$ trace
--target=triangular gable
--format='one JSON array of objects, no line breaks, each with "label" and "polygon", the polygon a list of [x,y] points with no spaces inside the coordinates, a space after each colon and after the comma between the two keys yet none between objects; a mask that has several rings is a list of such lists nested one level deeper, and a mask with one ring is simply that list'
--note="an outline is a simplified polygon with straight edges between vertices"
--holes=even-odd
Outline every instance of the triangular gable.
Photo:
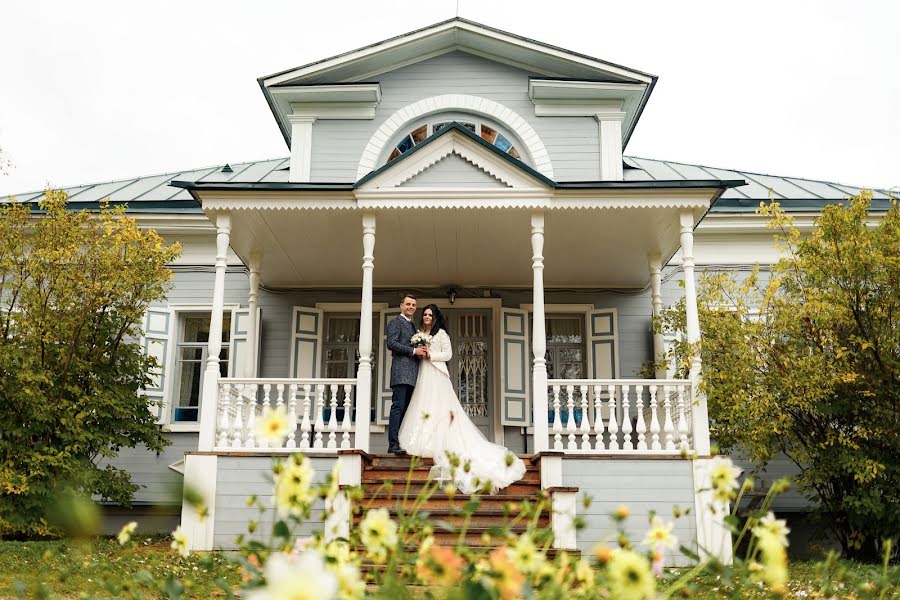
[{"label": "triangular gable", "polygon": [[[522,189],[542,189],[553,188],[556,184],[521,161],[509,156],[459,124],[453,123],[393,161],[361,178],[355,185],[356,189],[372,190],[401,187],[449,156],[461,159],[485,175],[509,188]],[[488,178],[485,187],[497,187]]]},{"label": "triangular gable", "polygon": [[509,184],[505,182],[465,159],[459,153],[453,152],[399,185],[402,187],[424,187],[428,188],[443,187],[486,188],[510,188]]}]

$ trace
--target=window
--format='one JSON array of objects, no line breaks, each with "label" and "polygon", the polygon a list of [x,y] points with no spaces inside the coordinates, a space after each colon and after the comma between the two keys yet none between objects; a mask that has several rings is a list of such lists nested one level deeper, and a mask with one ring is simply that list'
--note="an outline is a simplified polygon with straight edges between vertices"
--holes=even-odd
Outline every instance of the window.
[{"label": "window", "polygon": [[[584,328],[584,319],[582,315],[547,315],[545,323],[546,333],[546,351],[545,356],[548,379],[583,379],[586,375]],[[563,422],[567,422],[568,414],[568,394],[566,389],[560,390],[561,417]],[[553,398],[551,390],[548,400],[548,422],[553,423]],[[582,417],[580,405],[573,409],[576,425],[580,426]]]},{"label": "window", "polygon": [[[209,328],[211,312],[186,312],[178,314],[178,326],[175,362],[175,377],[173,397],[173,408],[172,421],[177,422],[199,422],[200,395],[202,388],[208,349]],[[228,377],[231,322],[231,313],[225,310],[223,317],[222,336],[222,347],[219,357],[219,371],[221,377]]]},{"label": "window", "polygon": [[511,141],[494,127],[485,123],[464,121],[444,120],[421,125],[402,138],[397,144],[386,162],[391,162],[449,125],[456,123],[466,128],[503,152],[521,161],[521,156]]},{"label": "window", "polygon": [[[355,378],[357,373],[359,364],[359,350],[360,318],[358,314],[343,313],[326,314],[325,319],[323,363],[322,373],[324,378]],[[376,382],[376,371],[378,348],[375,326],[373,328],[373,375],[372,379],[373,389],[372,398],[375,398]],[[343,403],[344,399],[344,389],[339,388],[339,407],[335,416],[338,421],[342,420],[344,415]],[[330,417],[330,406],[326,406],[323,418],[327,422]],[[370,420],[375,421],[375,402],[372,402]],[[377,315],[373,315],[373,324],[378,322]]]}]

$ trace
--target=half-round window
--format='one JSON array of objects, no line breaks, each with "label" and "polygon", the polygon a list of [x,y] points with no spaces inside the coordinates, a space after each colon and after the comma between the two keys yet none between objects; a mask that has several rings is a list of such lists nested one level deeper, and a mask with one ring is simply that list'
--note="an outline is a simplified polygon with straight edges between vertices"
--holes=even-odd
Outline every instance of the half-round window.
[{"label": "half-round window", "polygon": [[521,160],[521,156],[511,141],[494,127],[485,123],[449,120],[443,120],[424,124],[416,128],[401,139],[388,157],[387,162],[391,162],[416,146],[422,143],[429,137],[449,125],[456,123],[468,129],[496,148],[514,158]]}]

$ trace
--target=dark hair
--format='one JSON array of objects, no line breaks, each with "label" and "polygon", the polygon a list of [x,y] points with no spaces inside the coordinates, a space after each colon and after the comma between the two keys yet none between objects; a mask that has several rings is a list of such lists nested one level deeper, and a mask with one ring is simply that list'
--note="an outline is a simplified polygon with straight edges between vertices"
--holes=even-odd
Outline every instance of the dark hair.
[{"label": "dark hair", "polygon": [[434,304],[428,304],[422,311],[422,317],[420,321],[420,329],[425,330],[424,321],[424,312],[430,309],[433,315],[433,320],[430,333],[432,336],[437,334],[438,331],[442,329],[449,335],[449,332],[444,315],[440,310],[438,306]]},{"label": "dark hair", "polygon": [[402,303],[406,298],[410,298],[411,299],[416,300],[416,295],[415,297],[412,293],[404,292],[400,295],[399,301],[402,305]]}]

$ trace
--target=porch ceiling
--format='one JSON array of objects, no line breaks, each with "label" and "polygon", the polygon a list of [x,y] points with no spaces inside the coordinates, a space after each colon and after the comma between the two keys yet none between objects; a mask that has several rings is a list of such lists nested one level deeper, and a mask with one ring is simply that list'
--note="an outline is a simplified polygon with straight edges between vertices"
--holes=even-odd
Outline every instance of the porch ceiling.
[{"label": "porch ceiling", "polygon": [[[514,209],[482,210],[439,209],[427,210],[382,209],[374,212],[376,219],[374,286],[379,287],[430,287],[450,284],[477,287],[531,287],[533,281],[530,210]],[[544,278],[546,287],[643,287],[649,282],[647,255],[658,252],[665,262],[679,247],[678,208],[631,208],[627,209],[546,211],[545,215]],[[361,286],[362,240],[361,212],[350,210],[257,210],[232,211],[231,247],[247,264],[253,250],[261,253],[261,283],[268,287],[357,287]]]}]

